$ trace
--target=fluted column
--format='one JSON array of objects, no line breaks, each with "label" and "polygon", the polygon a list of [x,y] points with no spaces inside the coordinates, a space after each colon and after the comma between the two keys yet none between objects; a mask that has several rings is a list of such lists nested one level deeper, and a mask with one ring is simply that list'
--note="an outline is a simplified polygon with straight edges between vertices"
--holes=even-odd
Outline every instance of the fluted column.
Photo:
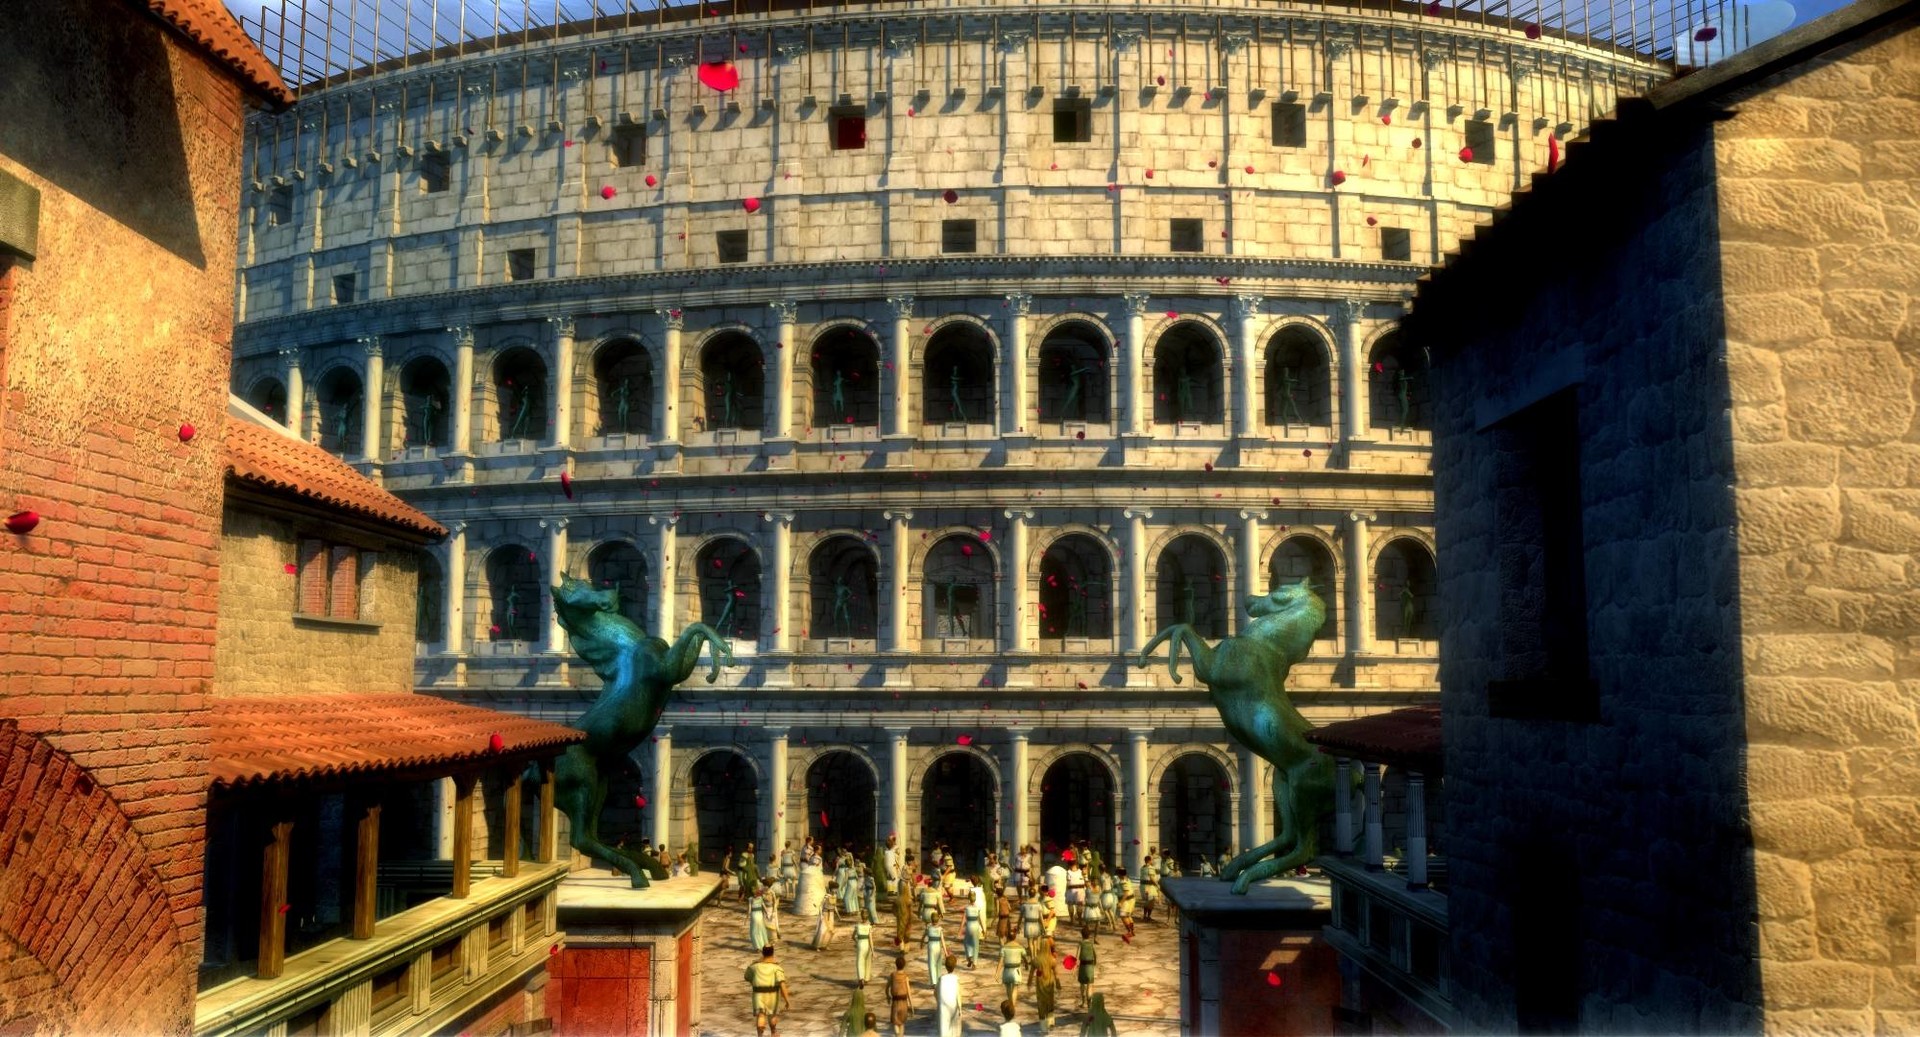
[{"label": "fluted column", "polygon": [[765,795],[769,853],[777,857],[787,838],[788,746],[788,729],[783,727],[766,729],[769,739],[769,770]]},{"label": "fluted column", "polygon": [[1365,366],[1361,357],[1358,326],[1365,303],[1357,301],[1347,301],[1338,304],[1336,314],[1339,333],[1342,437],[1347,440],[1363,437],[1367,430],[1363,393]]},{"label": "fluted column", "polygon": [[1384,833],[1382,794],[1382,778],[1380,765],[1370,762],[1363,762],[1364,792],[1366,800],[1364,830],[1364,864],[1369,871],[1378,871],[1383,869]]},{"label": "fluted column", "polygon": [[1147,747],[1150,732],[1136,730],[1129,732],[1129,746],[1127,776],[1129,798],[1126,827],[1129,831],[1129,839],[1126,851],[1127,866],[1130,873],[1139,874],[1147,847],[1155,841],[1148,832],[1149,817]]},{"label": "fluted column", "polygon": [[1023,727],[1009,728],[1011,764],[1007,795],[1011,802],[1011,844],[1015,851],[1031,839],[1031,824],[1028,794],[1030,775],[1030,730]]},{"label": "fluted column", "polygon": [[452,426],[451,448],[454,453],[465,454],[471,452],[472,428],[472,397],[474,350],[474,334],[471,326],[457,326],[446,329],[455,339],[455,369],[453,373],[452,400]]},{"label": "fluted column", "polygon": [[1348,515],[1347,556],[1348,651],[1351,656],[1372,652],[1372,632],[1371,628],[1373,596],[1372,575],[1369,571],[1370,524],[1377,516],[1372,513],[1353,512]]},{"label": "fluted column", "polygon": [[787,628],[790,591],[792,526],[796,516],[792,513],[763,513],[762,520],[770,524],[770,595],[767,606],[773,615],[768,641],[769,651],[784,652],[790,650],[791,640]]},{"label": "fluted column", "polygon": [[550,381],[552,388],[552,412],[551,446],[560,449],[567,448],[571,443],[573,382],[573,359],[576,324],[572,316],[548,317],[548,322],[553,334],[552,353],[554,368]]},{"label": "fluted column", "polygon": [[910,362],[911,325],[915,300],[913,296],[894,296],[887,299],[893,318],[893,331],[889,346],[890,377],[882,380],[892,388],[886,403],[886,414],[882,430],[885,436],[903,436],[908,434],[907,419],[912,382]]},{"label": "fluted column", "polygon": [[1262,296],[1242,293],[1232,300],[1231,313],[1235,323],[1234,401],[1232,434],[1245,437],[1256,435],[1258,410],[1254,396],[1257,322]]},{"label": "fluted column", "polygon": [[1405,847],[1409,889],[1419,890],[1428,887],[1427,830],[1424,775],[1419,772],[1408,772],[1406,776],[1405,805],[1406,830]]},{"label": "fluted column", "polygon": [[677,443],[680,429],[679,405],[681,385],[681,348],[683,324],[683,313],[677,309],[658,311],[663,323],[661,370],[656,378],[658,396],[657,405],[660,423],[659,439],[664,443]]},{"label": "fluted column", "polygon": [[1146,520],[1152,517],[1153,511],[1145,509],[1127,509],[1122,513],[1128,524],[1128,548],[1126,558],[1125,602],[1127,607],[1127,651],[1137,652],[1145,645],[1149,635],[1146,628],[1146,569],[1147,535]]},{"label": "fluted column", "polygon": [[1235,844],[1236,849],[1243,853],[1260,845],[1265,841],[1263,803],[1267,797],[1262,795],[1262,758],[1245,746],[1237,746],[1241,792],[1241,807],[1237,837]]},{"label": "fluted column", "polygon": [[883,511],[883,516],[889,523],[887,581],[888,595],[887,636],[885,650],[893,652],[909,651],[907,625],[907,604],[909,581],[908,567],[910,523],[914,512],[901,510]]},{"label": "fluted column", "polygon": [[551,653],[565,651],[565,633],[559,623],[558,610],[550,606],[552,589],[559,585],[564,570],[568,542],[567,531],[569,520],[563,517],[540,520],[540,526],[546,531],[547,539],[545,556],[546,584],[542,596],[548,598],[546,640],[542,650]]},{"label": "fluted column", "polygon": [[670,835],[672,775],[671,766],[671,754],[672,740],[670,727],[656,727],[653,736],[653,768],[650,807],[652,811],[652,842],[657,845],[668,844]]},{"label": "fluted column", "polygon": [[649,522],[656,527],[658,564],[656,570],[655,635],[671,641],[674,635],[675,613],[675,579],[676,525],[679,519],[678,515],[665,516],[655,515],[649,517]]},{"label": "fluted column", "polygon": [[[382,460],[380,451],[384,372],[383,347],[380,336],[370,336],[358,339],[365,352],[363,394],[363,430],[361,456],[370,461]],[[344,454],[346,447],[344,443],[342,449]]]},{"label": "fluted column", "polygon": [[1008,390],[999,396],[1008,402],[1010,413],[1004,416],[1000,427],[1005,434],[1027,435],[1026,424],[1033,419],[1029,399],[1027,369],[1027,330],[1033,298],[1029,293],[1014,293],[1006,296],[1009,328],[1007,355],[1003,367]]},{"label": "fluted column", "polygon": [[1334,850],[1340,856],[1351,856],[1353,851],[1354,823],[1351,777],[1353,761],[1346,757],[1337,757],[1335,763],[1335,779],[1334,790],[1335,801],[1334,836]]},{"label": "fluted column", "polygon": [[907,746],[909,729],[905,727],[889,727],[885,729],[889,739],[888,834],[897,834],[902,851],[914,841],[908,838],[907,827],[907,793],[908,775]]},{"label": "fluted column", "polygon": [[1150,373],[1144,369],[1145,345],[1145,332],[1144,319],[1149,298],[1146,293],[1126,293],[1123,298],[1127,314],[1126,363],[1126,385],[1127,389],[1125,431],[1132,435],[1144,435],[1149,427],[1148,412]]},{"label": "fluted column", "polygon": [[781,300],[769,303],[769,308],[774,312],[777,325],[773,389],[775,395],[773,421],[767,438],[784,439],[792,437],[794,341],[797,318],[797,302]]},{"label": "fluted column", "polygon": [[446,566],[443,582],[444,603],[443,607],[444,651],[451,653],[464,651],[467,630],[465,624],[465,587],[466,575],[465,546],[467,522],[456,521],[446,524],[449,532],[446,551]]},{"label": "fluted column", "polygon": [[285,421],[288,428],[304,441],[307,437],[304,425],[304,385],[301,364],[301,350],[296,348],[278,350],[278,354],[285,366],[285,376],[287,399]]},{"label": "fluted column", "polygon": [[1010,651],[1021,652],[1031,651],[1028,616],[1027,546],[1028,534],[1027,523],[1034,519],[1034,511],[1011,509],[1002,512],[1009,522],[1006,544],[1006,600],[1002,605],[1006,619],[1005,648]]},{"label": "fluted column", "polygon": [[1240,630],[1245,631],[1252,618],[1247,609],[1249,599],[1271,590],[1261,564],[1262,524],[1268,513],[1263,510],[1243,510],[1238,513],[1242,523],[1238,544],[1242,599],[1235,612],[1240,621]]}]

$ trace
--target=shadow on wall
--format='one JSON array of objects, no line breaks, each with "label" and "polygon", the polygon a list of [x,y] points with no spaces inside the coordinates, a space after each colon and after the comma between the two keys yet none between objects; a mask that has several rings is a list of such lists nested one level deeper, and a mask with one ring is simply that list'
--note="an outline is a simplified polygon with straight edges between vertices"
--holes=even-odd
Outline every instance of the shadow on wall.
[{"label": "shadow on wall", "polygon": [[[191,120],[209,116],[198,104],[177,95],[165,27],[113,0],[71,0],[62,3],[13,5],[0,40],[0,113],[0,153],[197,268],[205,269],[190,166],[181,134],[182,115]],[[96,113],[83,121],[65,117],[70,112]],[[183,53],[182,61],[199,61]]]}]

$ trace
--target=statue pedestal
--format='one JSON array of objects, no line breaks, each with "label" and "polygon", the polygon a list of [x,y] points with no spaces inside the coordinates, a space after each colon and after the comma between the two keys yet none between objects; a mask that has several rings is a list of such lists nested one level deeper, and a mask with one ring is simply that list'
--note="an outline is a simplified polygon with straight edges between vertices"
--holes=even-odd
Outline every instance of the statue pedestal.
[{"label": "statue pedestal", "polygon": [[1230,882],[1204,878],[1164,879],[1162,890],[1179,911],[1182,1037],[1320,1034],[1335,1032],[1334,1010],[1340,1003],[1341,988],[1337,952],[1324,940],[1323,929],[1331,920],[1331,885],[1324,877],[1275,879],[1254,885],[1245,896],[1233,895]]},{"label": "statue pedestal", "polygon": [[823,869],[816,866],[804,865],[799,868],[799,872],[796,895],[790,910],[795,915],[814,917],[820,913],[824,900],[826,883]]},{"label": "statue pedestal", "polygon": [[701,918],[705,908],[720,896],[720,877],[708,874],[656,881],[647,889],[632,889],[627,877],[596,869],[576,873],[559,884],[557,912],[559,928],[567,934],[565,947],[551,962],[547,1006],[558,1035],[652,1035],[666,1037],[691,1032],[700,1019],[699,976],[702,963]]}]

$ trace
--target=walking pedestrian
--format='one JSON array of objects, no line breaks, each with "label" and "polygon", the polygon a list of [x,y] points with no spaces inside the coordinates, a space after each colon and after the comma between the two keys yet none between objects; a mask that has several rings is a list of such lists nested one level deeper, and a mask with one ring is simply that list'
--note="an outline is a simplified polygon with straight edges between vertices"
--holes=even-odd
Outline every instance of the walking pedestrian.
[{"label": "walking pedestrian", "polygon": [[1015,1004],[1011,999],[1003,1001],[1001,1008],[1003,1021],[1000,1025],[996,1037],[1022,1037],[1019,1024],[1014,1020],[1015,1012]]},{"label": "walking pedestrian", "polygon": [[1092,986],[1095,981],[1098,952],[1093,932],[1090,928],[1083,927],[1081,931],[1082,938],[1077,950],[1077,976],[1079,984],[1079,1004],[1084,1010],[1089,1004]]},{"label": "walking pedestrian", "polygon": [[940,963],[945,954],[943,931],[937,923],[926,927],[924,947],[930,982],[940,977]]},{"label": "walking pedestrian", "polygon": [[964,910],[963,937],[963,949],[966,957],[967,965],[970,970],[975,968],[979,950],[980,939],[984,929],[984,892],[980,886],[973,886],[970,892],[970,900]]},{"label": "walking pedestrian", "polygon": [[1097,993],[1093,995],[1088,1018],[1081,1028],[1080,1037],[1115,1037],[1116,1031],[1113,1019],[1105,1007],[1103,993]]},{"label": "walking pedestrian", "polygon": [[774,959],[775,951],[773,946],[769,945],[761,948],[761,959],[746,968],[745,977],[751,989],[753,1010],[757,1035],[771,1031],[772,1037],[777,1037],[779,1014],[783,1007],[792,1007],[784,969]]},{"label": "walking pedestrian", "polygon": [[744,903],[760,892],[760,876],[757,862],[755,858],[755,843],[748,842],[740,859],[738,874],[742,901]]},{"label": "walking pedestrian", "polygon": [[853,925],[853,939],[855,951],[856,978],[860,987],[864,989],[870,978],[873,931],[873,924],[863,917]]},{"label": "walking pedestrian", "polygon": [[749,929],[749,944],[754,947],[766,947],[772,944],[771,934],[767,922],[767,901],[763,890],[756,890],[748,903]]},{"label": "walking pedestrian", "polygon": [[1055,1016],[1058,991],[1058,961],[1051,938],[1043,938],[1034,957],[1030,982],[1034,989],[1037,1009],[1044,1028],[1051,1030],[1055,1024]]},{"label": "walking pedestrian", "polygon": [[889,981],[889,991],[892,1027],[895,1037],[902,1037],[906,1022],[911,1012],[911,984],[906,971],[907,959],[904,954],[896,955],[895,970]]},{"label": "walking pedestrian", "polygon": [[[1028,950],[1019,941],[1009,941],[1003,944],[1000,954],[1001,970],[1001,979],[1005,992],[1006,1004],[1010,1006],[1015,1002],[1017,986],[1021,983],[1024,973],[1030,965]],[[1011,1019],[1011,1009],[1007,1013]]]},{"label": "walking pedestrian", "polygon": [[939,977],[936,995],[938,1018],[938,1037],[960,1037],[960,991],[959,978],[956,973],[956,958],[948,954],[941,960],[945,970]]}]

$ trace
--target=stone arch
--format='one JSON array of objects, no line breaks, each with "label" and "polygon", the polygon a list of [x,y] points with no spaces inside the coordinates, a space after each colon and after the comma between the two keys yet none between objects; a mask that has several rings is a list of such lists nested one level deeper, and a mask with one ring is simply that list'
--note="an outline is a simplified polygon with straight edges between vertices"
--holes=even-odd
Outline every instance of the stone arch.
[{"label": "stone arch", "polygon": [[1153,564],[1152,586],[1154,609],[1150,630],[1158,630],[1177,623],[1191,623],[1202,636],[1213,639],[1230,635],[1234,610],[1230,588],[1238,585],[1232,566],[1232,554],[1210,530],[1190,530],[1166,537],[1149,556]]},{"label": "stone arch", "polygon": [[1198,317],[1184,317],[1170,323],[1153,338],[1150,356],[1143,362],[1151,374],[1153,423],[1158,424],[1188,423],[1221,424],[1226,423],[1227,389],[1231,375],[1227,339],[1215,323]]},{"label": "stone arch", "polygon": [[415,641],[422,644],[438,644],[444,642],[446,627],[444,610],[448,601],[446,569],[439,554],[429,549],[420,549],[418,553],[418,571],[414,617]]},{"label": "stone arch", "polygon": [[484,557],[480,590],[484,609],[486,640],[532,642],[540,641],[544,630],[544,619],[541,608],[545,594],[542,576],[534,552],[517,543],[511,542],[491,548]]},{"label": "stone arch", "polygon": [[[880,772],[874,760],[859,748],[849,745],[822,746],[807,758],[803,770],[806,798],[806,830],[818,840],[829,845],[843,844],[851,839],[857,847],[870,848],[879,841],[878,828],[882,816]],[[855,767],[840,768],[841,774],[816,775],[816,770],[832,758],[840,756],[851,757]],[[865,790],[849,789],[842,783],[865,776]],[[849,769],[854,772],[854,779],[846,779],[844,772]]]},{"label": "stone arch", "polygon": [[[1424,351],[1405,341],[1396,330],[1391,328],[1371,341],[1367,351],[1368,365],[1363,375],[1369,400],[1368,428],[1379,430],[1400,430],[1430,433],[1433,419],[1430,385],[1430,367]],[[1404,389],[1404,408],[1400,398]]]},{"label": "stone arch", "polygon": [[1084,753],[1095,757],[1105,768],[1116,790],[1124,788],[1121,763],[1112,753],[1101,747],[1088,743],[1064,743],[1051,747],[1044,755],[1030,764],[1028,794],[1037,799],[1042,789],[1045,772],[1055,763],[1064,757],[1077,753]]},{"label": "stone arch", "polygon": [[[913,834],[916,852],[925,855],[930,840],[952,844],[957,867],[964,873],[971,872],[978,857],[994,848],[998,840],[1003,784],[998,765],[991,755],[972,746],[947,745],[934,750],[909,784],[910,801],[919,803],[919,826]],[[945,776],[958,781],[937,781],[933,779],[952,766],[945,761],[957,759],[965,762],[966,774]],[[981,774],[987,779],[984,783],[976,780]]]},{"label": "stone arch", "polygon": [[929,335],[920,349],[921,419],[924,425],[953,422],[976,425],[996,424],[1002,389],[998,375],[1000,368],[998,342],[988,329],[972,321],[949,321]]},{"label": "stone arch", "polygon": [[488,366],[487,393],[492,405],[482,408],[488,427],[487,441],[540,440],[546,438],[551,418],[549,411],[550,372],[545,354],[531,340],[521,339],[494,349]]},{"label": "stone arch", "polygon": [[1184,869],[1194,869],[1200,856],[1212,860],[1233,844],[1240,799],[1234,781],[1234,763],[1199,746],[1182,746],[1165,755],[1148,785],[1153,802],[1153,829],[1156,843],[1164,853],[1173,854]]},{"label": "stone arch", "polygon": [[[698,842],[700,860],[717,865],[730,846],[736,855],[745,851],[745,843],[761,841],[763,834],[759,829],[760,791],[764,786],[764,775],[753,753],[745,746],[734,744],[705,747],[688,754],[673,786],[684,794],[683,816],[692,820],[693,841]],[[749,781],[722,777],[744,761],[753,778]],[[764,845],[755,849],[763,860],[766,854]]]},{"label": "stone arch", "polygon": [[749,327],[736,323],[716,327],[700,337],[691,354],[697,359],[692,370],[684,378],[683,405],[697,430],[737,429],[758,430],[765,428],[768,402],[765,373],[766,362],[764,346]]},{"label": "stone arch", "polygon": [[[1037,820],[1044,860],[1052,855],[1045,851],[1050,842],[1057,853],[1065,840],[1086,837],[1108,862],[1119,860],[1116,824],[1120,822],[1124,786],[1117,760],[1096,746],[1082,744],[1059,745],[1034,765],[1031,773],[1033,815]],[[1072,771],[1055,776],[1055,767],[1072,762],[1075,757],[1089,757],[1094,778],[1082,789],[1071,788]],[[1065,787],[1052,785],[1056,777],[1069,783]]]},{"label": "stone arch", "polygon": [[1041,562],[1046,550],[1063,537],[1077,534],[1089,536],[1103,548],[1109,569],[1118,572],[1121,560],[1121,551],[1116,541],[1103,530],[1090,524],[1077,522],[1069,522],[1030,532],[1030,552],[1027,564],[1027,574],[1030,580],[1040,576]]},{"label": "stone arch", "polygon": [[1238,770],[1239,762],[1233,755],[1214,744],[1201,742],[1197,743],[1182,743],[1168,747],[1149,769],[1148,788],[1157,788],[1167,771],[1177,759],[1183,756],[1199,754],[1207,756],[1220,766],[1228,781],[1230,790],[1237,798],[1242,792]]},{"label": "stone arch", "polygon": [[971,640],[997,640],[999,564],[990,544],[981,542],[975,530],[953,531],[931,537],[917,567],[922,598],[922,636],[927,639],[964,638]]},{"label": "stone arch", "polygon": [[1002,339],[990,321],[970,313],[954,313],[929,317],[922,325],[921,333],[910,337],[910,361],[924,363],[927,348],[940,332],[959,325],[963,325],[977,330],[986,340],[990,347],[993,361],[997,366],[1005,356],[1005,348]]},{"label": "stone arch", "polygon": [[1375,554],[1371,570],[1375,584],[1373,625],[1375,637],[1383,641],[1399,639],[1438,640],[1438,627],[1434,611],[1438,601],[1437,573],[1432,549],[1422,538],[1391,531]]},{"label": "stone arch", "polygon": [[1024,362],[1029,362],[1038,357],[1040,346],[1056,329],[1065,324],[1078,323],[1089,325],[1097,331],[1110,361],[1118,348],[1118,335],[1106,321],[1096,314],[1083,311],[1073,310],[1067,312],[1029,318],[1029,356],[1022,358]]},{"label": "stone arch", "polygon": [[[882,562],[877,551],[860,531],[831,530],[817,536],[806,551],[807,607],[802,639],[823,643],[830,638],[875,639],[880,621],[879,574]],[[841,579],[850,595],[844,602],[844,615],[835,607]]]},{"label": "stone arch", "polygon": [[1079,638],[1110,640],[1114,637],[1115,597],[1118,556],[1102,536],[1089,529],[1072,529],[1051,538],[1036,556],[1032,584],[1037,591],[1039,635],[1043,638]]},{"label": "stone arch", "polygon": [[588,546],[585,555],[585,578],[597,588],[618,590],[620,613],[645,631],[651,632],[652,622],[653,591],[656,575],[643,548],[628,539],[615,537],[597,541]]},{"label": "stone arch", "polygon": [[[1113,396],[1117,389],[1111,342],[1102,327],[1085,320],[1073,319],[1053,322],[1035,347],[1035,369],[1039,386],[1038,398],[1040,421],[1063,421],[1111,422],[1114,411]],[[1080,383],[1076,394],[1074,384],[1077,376]]]},{"label": "stone arch", "polygon": [[1326,607],[1326,620],[1316,635],[1316,640],[1330,641],[1337,640],[1340,625],[1339,618],[1344,608],[1342,593],[1344,586],[1340,565],[1340,553],[1330,539],[1317,530],[1289,531],[1281,536],[1265,554],[1265,564],[1270,584],[1277,587],[1282,580],[1295,580],[1306,576],[1314,581],[1316,590]]},{"label": "stone arch", "polygon": [[[591,350],[588,367],[593,373],[593,391],[585,395],[589,413],[582,416],[597,435],[653,435],[655,428],[654,400],[657,362],[652,349],[637,333],[616,333],[602,338]],[[624,397],[625,415],[620,413]]]},{"label": "stone arch", "polygon": [[269,372],[263,372],[252,379],[242,395],[248,404],[275,421],[285,424],[289,417],[287,388],[282,376]]},{"label": "stone arch", "polygon": [[[823,428],[831,424],[876,429],[879,424],[881,386],[879,338],[864,322],[839,318],[816,327],[811,337],[809,357],[795,359],[795,375],[804,382],[804,391],[797,385],[796,390],[807,404],[806,417],[808,428]],[[840,396],[836,403],[835,380],[839,379]]]},{"label": "stone arch", "polygon": [[397,409],[400,420],[399,439],[403,447],[427,447],[443,450],[450,448],[452,426],[451,411],[454,386],[451,370],[437,355],[429,351],[422,351],[403,358],[397,366],[399,405]]},{"label": "stone arch", "polygon": [[[1268,334],[1262,356],[1261,371],[1264,377],[1262,424],[1269,426],[1292,424],[1331,427],[1334,423],[1334,349],[1319,325],[1296,318],[1283,321]],[[1290,406],[1287,394],[1287,376],[1295,378]]]},{"label": "stone arch", "polygon": [[[84,766],[42,738],[20,731],[16,720],[0,719],[0,774],[25,775],[19,782],[0,782],[0,827],[13,835],[10,848],[0,856],[0,960],[9,963],[5,996],[0,998],[0,1027],[22,1024],[33,1033],[37,1023],[71,1033],[185,1031],[192,1029],[197,953],[183,939],[152,853],[117,802]],[[72,925],[15,924],[48,916],[43,903],[48,897],[70,907]]]},{"label": "stone arch", "polygon": [[347,362],[338,361],[327,366],[314,382],[315,414],[319,434],[316,442],[324,449],[341,457],[361,454],[364,443],[363,433],[365,409],[363,372]]},{"label": "stone arch", "polygon": [[694,553],[696,591],[700,621],[720,631],[723,636],[736,637],[752,642],[759,636],[763,606],[764,576],[760,555],[749,538],[739,532],[725,532],[702,537]]},{"label": "stone arch", "polygon": [[989,753],[975,745],[942,744],[932,748],[920,768],[909,770],[908,791],[909,797],[923,793],[926,777],[940,758],[955,754],[965,754],[977,759],[985,765],[993,783],[996,799],[1004,792],[1005,780],[998,761]]}]

